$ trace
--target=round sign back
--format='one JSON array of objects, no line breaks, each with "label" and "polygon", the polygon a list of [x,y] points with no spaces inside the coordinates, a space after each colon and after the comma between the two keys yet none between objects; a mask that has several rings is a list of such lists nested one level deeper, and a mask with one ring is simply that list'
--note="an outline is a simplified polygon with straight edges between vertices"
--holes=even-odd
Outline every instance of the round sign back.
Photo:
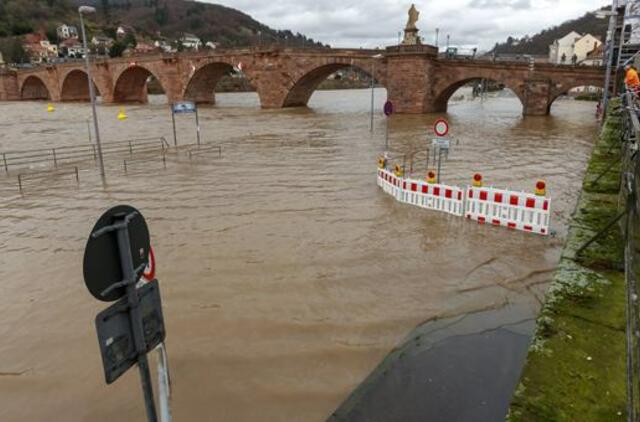
[{"label": "round sign back", "polygon": [[449,131],[449,125],[446,119],[438,119],[434,124],[433,129],[436,135],[440,137],[442,137],[447,135]]},{"label": "round sign back", "polygon": [[[129,237],[130,251],[134,270],[140,268],[143,264],[147,265],[149,261],[150,247],[150,238],[147,225],[141,213],[131,206],[125,205],[120,205],[110,209],[101,216],[93,228],[86,245],[83,263],[83,272],[85,283],[90,293],[97,299],[108,302],[117,300],[126,294],[126,287],[122,286],[112,290],[103,297],[102,292],[114,284],[123,281],[123,275],[118,242],[118,230],[109,231],[96,237],[94,233],[123,220],[126,216],[131,215],[127,228]],[[138,281],[142,275],[143,270],[140,270],[134,282]]]},{"label": "round sign back", "polygon": [[394,111],[393,104],[391,101],[386,101],[384,105],[384,114],[388,117],[392,115]]}]

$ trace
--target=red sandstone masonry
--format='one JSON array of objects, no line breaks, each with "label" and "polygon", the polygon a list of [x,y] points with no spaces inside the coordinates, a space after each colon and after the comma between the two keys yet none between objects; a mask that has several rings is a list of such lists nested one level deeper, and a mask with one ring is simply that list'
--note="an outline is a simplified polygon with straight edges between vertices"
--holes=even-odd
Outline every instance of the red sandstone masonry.
[{"label": "red sandstone masonry", "polygon": [[[604,72],[603,68],[544,65],[536,64],[533,73],[527,63],[510,63],[473,60],[439,60],[435,46],[418,46],[391,47],[386,50],[302,49],[247,49],[173,55],[155,55],[97,61],[93,65],[92,73],[95,85],[105,103],[122,102],[147,102],[146,81],[151,74],[159,80],[170,102],[188,99],[199,102],[213,102],[215,86],[223,75],[233,67],[242,62],[245,76],[258,93],[263,108],[276,108],[305,105],[320,82],[337,70],[351,66],[359,67],[369,74],[375,65],[375,78],[387,88],[389,100],[394,102],[397,113],[413,113],[446,112],[448,99],[460,86],[479,78],[491,79],[513,90],[522,102],[524,115],[547,115],[554,100],[574,87],[588,85],[603,86]],[[37,99],[48,99],[52,101],[87,101],[88,93],[83,62],[70,63],[27,70],[0,73],[0,100]],[[382,59],[372,59],[377,54],[384,55]]]}]

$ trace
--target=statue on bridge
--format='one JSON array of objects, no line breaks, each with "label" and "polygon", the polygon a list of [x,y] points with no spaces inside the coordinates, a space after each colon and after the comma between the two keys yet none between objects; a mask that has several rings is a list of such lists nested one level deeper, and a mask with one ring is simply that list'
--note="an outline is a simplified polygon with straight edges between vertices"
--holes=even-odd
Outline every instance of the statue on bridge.
[{"label": "statue on bridge", "polygon": [[417,35],[419,31],[416,24],[419,18],[420,12],[416,8],[414,3],[408,11],[408,20],[404,31],[405,33],[402,45],[421,45],[421,38]]}]

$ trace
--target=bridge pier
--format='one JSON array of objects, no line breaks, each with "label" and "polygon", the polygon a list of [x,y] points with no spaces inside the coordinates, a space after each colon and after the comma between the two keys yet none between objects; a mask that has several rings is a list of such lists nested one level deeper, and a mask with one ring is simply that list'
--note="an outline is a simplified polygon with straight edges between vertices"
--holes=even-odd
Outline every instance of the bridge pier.
[{"label": "bridge pier", "polygon": [[525,81],[523,112],[523,115],[528,116],[544,116],[550,114],[551,102],[551,83],[550,79],[538,78],[536,79],[529,79]]}]

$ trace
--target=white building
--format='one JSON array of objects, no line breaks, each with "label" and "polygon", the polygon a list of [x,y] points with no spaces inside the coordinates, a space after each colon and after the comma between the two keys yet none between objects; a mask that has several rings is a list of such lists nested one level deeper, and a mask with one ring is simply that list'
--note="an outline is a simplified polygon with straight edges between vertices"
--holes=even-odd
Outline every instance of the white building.
[{"label": "white building", "polygon": [[555,40],[553,44],[549,46],[549,63],[556,64],[568,64],[579,63],[585,60],[590,52],[591,52],[602,44],[600,40],[590,34],[581,35],[574,31],[559,39]]},{"label": "white building", "polygon": [[192,49],[197,50],[201,48],[202,46],[202,42],[198,37],[193,34],[187,33],[185,33],[180,39],[181,44],[187,49]]},{"label": "white building", "polygon": [[59,39],[63,40],[71,38],[78,38],[78,32],[76,27],[63,24],[57,28],[57,35]]}]

